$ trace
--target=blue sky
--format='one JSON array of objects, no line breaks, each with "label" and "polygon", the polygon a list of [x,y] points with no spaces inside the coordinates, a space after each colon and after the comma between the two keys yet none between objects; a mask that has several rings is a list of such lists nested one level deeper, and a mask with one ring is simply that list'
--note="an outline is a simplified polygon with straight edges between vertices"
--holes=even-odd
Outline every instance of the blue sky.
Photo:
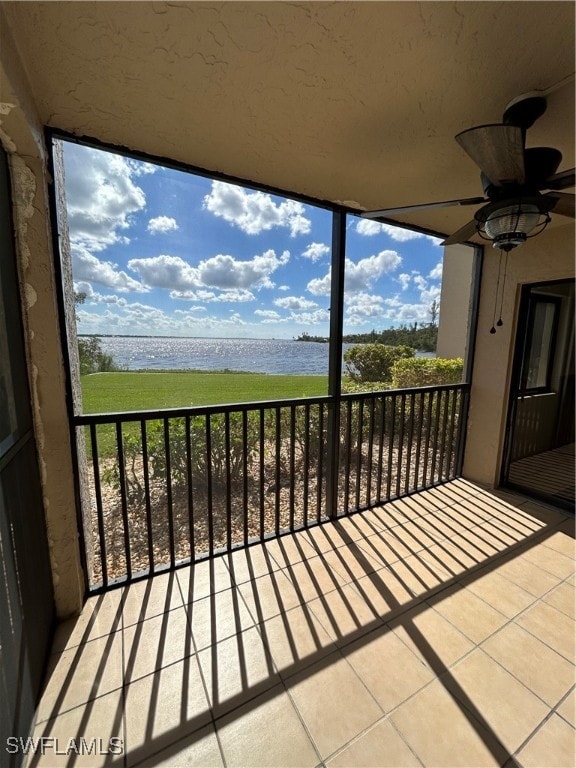
[{"label": "blue sky", "polygon": [[[123,157],[96,149],[63,142],[68,220],[75,290],[85,292],[87,301],[76,310],[79,333],[222,337],[291,338],[303,333],[328,336],[330,274],[331,212],[281,197]],[[345,287],[345,334],[430,321],[429,306],[440,297],[443,249],[436,238],[350,216],[347,220],[347,249]]]}]

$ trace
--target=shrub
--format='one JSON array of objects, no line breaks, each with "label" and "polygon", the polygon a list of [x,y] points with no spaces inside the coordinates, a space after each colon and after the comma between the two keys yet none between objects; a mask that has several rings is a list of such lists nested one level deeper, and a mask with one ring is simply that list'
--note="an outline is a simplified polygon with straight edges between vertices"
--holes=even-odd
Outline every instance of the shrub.
[{"label": "shrub", "polygon": [[463,362],[462,358],[447,359],[439,358],[421,358],[416,358],[396,360],[392,367],[392,388],[409,388],[434,385],[455,384],[462,382]]},{"label": "shrub", "polygon": [[347,373],[354,382],[381,382],[390,380],[392,366],[395,361],[405,358],[412,358],[415,352],[412,347],[404,346],[390,346],[377,343],[373,344],[366,344],[353,346],[344,353],[344,358]]},{"label": "shrub", "polygon": [[112,355],[103,352],[100,339],[96,337],[87,337],[85,338],[78,338],[78,347],[80,370],[80,375],[85,375],[98,372],[111,371],[119,371],[120,367],[115,363]]}]

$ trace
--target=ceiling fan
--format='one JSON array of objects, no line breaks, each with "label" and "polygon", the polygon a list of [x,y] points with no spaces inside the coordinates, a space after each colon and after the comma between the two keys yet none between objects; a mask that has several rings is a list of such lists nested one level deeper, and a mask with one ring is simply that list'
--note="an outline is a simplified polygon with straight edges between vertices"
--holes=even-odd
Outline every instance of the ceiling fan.
[{"label": "ceiling fan", "polygon": [[475,234],[492,242],[493,247],[509,251],[542,231],[550,221],[550,212],[575,218],[575,195],[560,191],[575,186],[575,169],[557,173],[563,155],[558,149],[547,147],[525,148],[526,132],[547,108],[546,97],[535,91],[518,97],[509,103],[504,112],[502,123],[473,127],[456,135],[455,139],[481,170],[481,181],[485,197],[468,198],[363,212],[360,216],[370,219],[379,219],[420,210],[453,206],[483,205],[475,213],[473,219],[442,242],[444,246],[468,241]]}]

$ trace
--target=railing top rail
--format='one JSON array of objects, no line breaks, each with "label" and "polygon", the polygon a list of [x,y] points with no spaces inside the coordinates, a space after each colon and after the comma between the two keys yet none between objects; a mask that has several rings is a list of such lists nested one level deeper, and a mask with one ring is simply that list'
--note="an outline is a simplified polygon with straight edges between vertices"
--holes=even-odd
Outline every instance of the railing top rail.
[{"label": "railing top rail", "polygon": [[[80,426],[94,424],[141,421],[169,418],[178,418],[239,412],[256,411],[265,408],[291,407],[289,406],[327,404],[333,401],[333,397],[329,395],[321,396],[246,402],[170,408],[166,408],[155,410],[143,410],[82,414],[73,416],[73,425]],[[388,397],[430,392],[438,392],[452,390],[465,390],[469,388],[469,384],[461,383],[397,389],[379,390],[350,393],[344,393],[340,396],[343,401],[381,397]]]}]

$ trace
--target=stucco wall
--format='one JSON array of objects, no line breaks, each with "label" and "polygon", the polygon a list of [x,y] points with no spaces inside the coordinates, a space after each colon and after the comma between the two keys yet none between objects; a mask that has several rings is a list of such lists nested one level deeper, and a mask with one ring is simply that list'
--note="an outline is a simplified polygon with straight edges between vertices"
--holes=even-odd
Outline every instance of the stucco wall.
[{"label": "stucco wall", "polygon": [[14,203],[13,212],[16,247],[23,305],[23,315],[34,423],[48,533],[56,611],[60,618],[76,613],[82,605],[84,587],[80,560],[72,463],[65,395],[65,376],[60,342],[47,190],[48,178],[42,128],[36,114],[24,72],[14,48],[0,10],[1,57],[0,70],[0,141],[9,154]]},{"label": "stucco wall", "polygon": [[[574,257],[575,249],[574,225],[564,218],[567,224],[549,229],[511,252],[509,256],[502,311],[503,325],[491,335],[498,281],[499,251],[488,247],[485,251],[480,297],[478,325],[472,381],[469,418],[463,471],[464,477],[490,487],[498,486],[506,422],[509,385],[510,380],[520,293],[522,284],[575,277]],[[499,300],[496,316],[500,313]]]},{"label": "stucco wall", "polygon": [[474,272],[474,265],[475,249],[469,246],[460,244],[444,247],[442,282],[438,334],[436,353],[439,358],[452,358],[461,357],[465,360],[468,349],[470,321],[472,284]]}]

